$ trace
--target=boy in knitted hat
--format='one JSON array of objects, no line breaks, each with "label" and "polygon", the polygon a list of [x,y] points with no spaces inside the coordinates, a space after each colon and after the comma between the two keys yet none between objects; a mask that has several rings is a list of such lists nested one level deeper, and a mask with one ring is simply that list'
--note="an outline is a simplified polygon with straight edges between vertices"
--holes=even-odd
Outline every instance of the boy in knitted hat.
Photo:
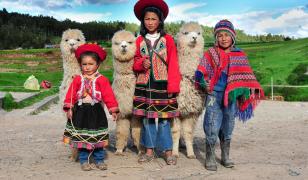
[{"label": "boy in knitted hat", "polygon": [[206,112],[204,116],[204,121],[203,125],[206,136],[206,158],[205,167],[207,170],[216,171],[217,167],[215,157],[215,146],[217,138],[219,136],[221,151],[221,164],[225,167],[230,168],[234,166],[234,164],[229,158],[230,144],[236,116],[239,120],[246,121],[252,117],[254,108],[257,106],[258,100],[262,98],[264,93],[254,74],[248,62],[247,56],[242,50],[235,47],[236,39],[236,33],[232,23],[227,20],[221,20],[216,25],[214,29],[215,43],[214,47],[209,48],[201,59],[195,76],[196,78],[196,87],[207,92],[206,104]]}]

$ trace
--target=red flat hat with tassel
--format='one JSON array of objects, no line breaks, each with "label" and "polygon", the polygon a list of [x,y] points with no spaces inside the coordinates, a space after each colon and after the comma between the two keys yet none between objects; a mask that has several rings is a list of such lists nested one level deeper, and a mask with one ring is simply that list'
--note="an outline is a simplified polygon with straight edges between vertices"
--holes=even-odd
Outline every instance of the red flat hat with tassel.
[{"label": "red flat hat with tassel", "polygon": [[79,46],[75,52],[75,55],[78,61],[79,61],[81,54],[85,53],[86,52],[91,52],[96,53],[99,57],[101,62],[102,62],[106,59],[107,53],[103,48],[96,44],[84,44],[80,46]]}]

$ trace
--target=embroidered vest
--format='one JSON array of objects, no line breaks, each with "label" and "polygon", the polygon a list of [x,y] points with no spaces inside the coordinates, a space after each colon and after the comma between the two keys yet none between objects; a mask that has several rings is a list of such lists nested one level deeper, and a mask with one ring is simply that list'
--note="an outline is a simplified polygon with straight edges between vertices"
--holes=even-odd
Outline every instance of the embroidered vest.
[{"label": "embroidered vest", "polygon": [[[97,90],[96,83],[97,79],[102,76],[99,74],[97,74],[95,78],[92,81],[91,85],[90,85],[92,89],[91,94],[88,95],[90,95],[92,99],[92,103],[90,104],[94,105],[94,104],[99,102],[102,101],[102,97],[101,92]],[[85,93],[85,78],[81,75],[80,74],[81,80],[81,85],[79,91],[77,93],[78,105],[80,106],[82,104],[82,100],[83,96]]]},{"label": "embroidered vest", "polygon": [[167,64],[166,59],[167,61],[167,52],[166,39],[163,37],[161,37],[156,44],[156,46],[152,48],[150,44],[149,40],[143,39],[140,44],[140,54],[143,56],[150,56],[151,66],[146,72],[140,73],[138,75],[137,80],[137,84],[141,84],[146,85],[148,82],[151,74],[152,74],[155,81],[167,81],[168,77],[168,73]]}]

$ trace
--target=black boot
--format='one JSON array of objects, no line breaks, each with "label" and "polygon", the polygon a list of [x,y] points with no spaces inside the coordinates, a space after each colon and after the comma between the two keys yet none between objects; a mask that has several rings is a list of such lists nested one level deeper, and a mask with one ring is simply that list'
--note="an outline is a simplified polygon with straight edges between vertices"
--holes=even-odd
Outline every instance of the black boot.
[{"label": "black boot", "polygon": [[206,143],[206,153],[205,168],[210,171],[217,171],[217,168],[215,156],[215,145],[213,145]]},{"label": "black boot", "polygon": [[230,147],[231,140],[227,140],[225,141],[220,141],[221,151],[221,163],[224,167],[229,168],[230,168],[234,167],[234,163],[229,159],[229,155]]}]

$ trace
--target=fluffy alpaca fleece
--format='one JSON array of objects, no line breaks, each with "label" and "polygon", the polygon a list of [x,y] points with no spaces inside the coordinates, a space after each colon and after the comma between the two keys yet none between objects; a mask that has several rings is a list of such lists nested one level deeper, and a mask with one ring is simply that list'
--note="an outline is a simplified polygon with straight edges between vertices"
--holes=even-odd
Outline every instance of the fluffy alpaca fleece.
[{"label": "fluffy alpaca fleece", "polygon": [[196,23],[191,22],[184,24],[180,29],[180,31],[177,35],[177,47],[180,70],[182,77],[180,84],[180,92],[177,98],[179,111],[180,111],[180,117],[174,119],[172,126],[173,148],[173,154],[178,157],[179,155],[179,142],[181,133],[185,141],[187,152],[187,158],[196,158],[193,149],[193,137],[195,125],[204,108],[204,98],[200,92],[195,89],[194,82],[194,75],[204,50],[204,40],[202,35],[203,29]]},{"label": "fluffy alpaca fleece", "polygon": [[140,134],[141,128],[141,123],[139,119],[133,118],[132,114],[133,106],[133,98],[135,87],[136,77],[133,71],[134,56],[136,50],[135,39],[134,35],[130,32],[122,30],[115,33],[112,39],[112,45],[113,61],[114,73],[113,78],[114,78],[112,86],[119,105],[120,112],[118,120],[116,124],[116,139],[117,137],[116,145],[116,155],[122,155],[124,149],[127,144],[128,137],[130,132],[130,127],[132,131],[132,136],[134,143],[137,147],[139,151]]},{"label": "fluffy alpaca fleece", "polygon": [[[81,74],[80,66],[76,58],[74,53],[77,48],[81,45],[85,43],[85,38],[83,34],[80,30],[76,29],[69,29],[63,32],[61,41],[60,46],[62,55],[63,63],[63,72],[64,70],[63,79],[61,85],[59,89],[59,103],[61,111],[62,113],[63,111],[62,110],[64,103],[65,96],[70,85],[73,79],[72,77],[75,75]],[[78,153],[77,149],[72,149],[72,154],[71,159],[75,161],[78,159]],[[63,115],[64,117],[64,112]]]},{"label": "fluffy alpaca fleece", "polygon": [[62,39],[60,45],[62,55],[63,63],[63,72],[64,70],[63,78],[59,91],[59,103],[62,110],[63,104],[63,102],[68,89],[72,81],[74,75],[78,75],[81,74],[80,66],[76,58],[74,53],[77,48],[81,45],[85,43],[85,38],[83,34],[80,30],[76,29],[69,29],[65,31],[64,31],[62,35]]}]

